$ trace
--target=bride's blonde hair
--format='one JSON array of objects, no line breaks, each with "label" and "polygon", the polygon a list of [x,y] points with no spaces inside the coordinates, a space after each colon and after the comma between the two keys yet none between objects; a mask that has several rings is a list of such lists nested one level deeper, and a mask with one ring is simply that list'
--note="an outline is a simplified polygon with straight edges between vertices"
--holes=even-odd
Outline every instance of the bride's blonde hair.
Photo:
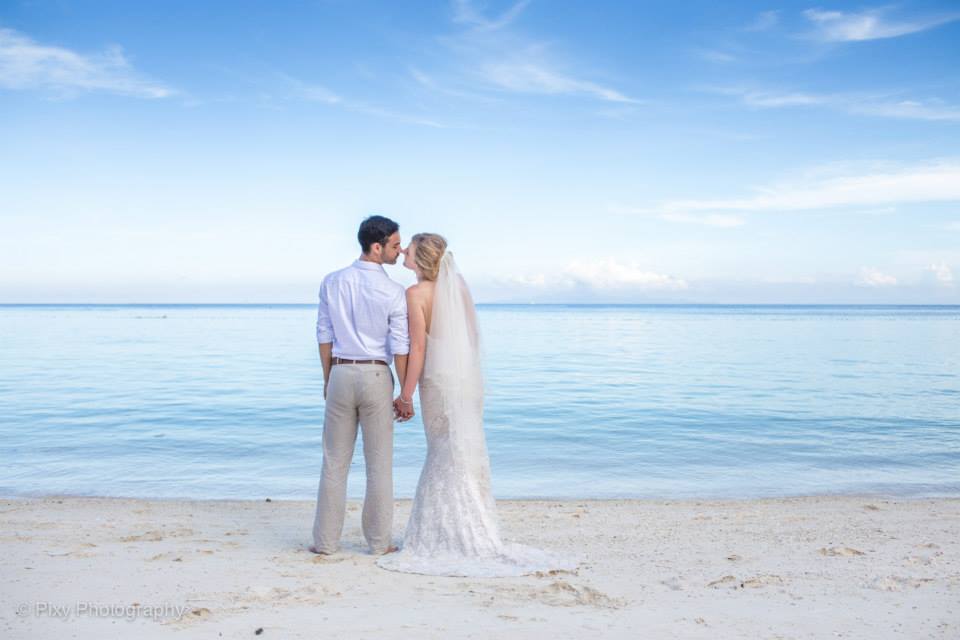
[{"label": "bride's blonde hair", "polygon": [[447,246],[445,238],[439,234],[429,233],[418,233],[412,237],[411,242],[415,244],[414,262],[422,273],[425,279],[433,281],[437,279],[439,273],[440,263]]}]

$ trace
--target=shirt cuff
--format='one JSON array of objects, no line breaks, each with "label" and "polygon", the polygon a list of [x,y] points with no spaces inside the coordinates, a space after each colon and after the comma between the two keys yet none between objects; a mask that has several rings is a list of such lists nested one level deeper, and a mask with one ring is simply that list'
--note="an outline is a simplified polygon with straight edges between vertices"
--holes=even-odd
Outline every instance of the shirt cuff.
[{"label": "shirt cuff", "polygon": [[390,345],[390,350],[393,355],[409,355],[409,342],[393,343],[393,341]]}]

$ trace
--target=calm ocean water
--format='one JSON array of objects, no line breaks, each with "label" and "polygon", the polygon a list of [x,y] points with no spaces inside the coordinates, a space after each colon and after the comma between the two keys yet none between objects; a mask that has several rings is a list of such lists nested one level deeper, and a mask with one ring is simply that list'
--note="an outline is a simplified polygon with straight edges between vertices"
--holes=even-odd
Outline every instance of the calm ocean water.
[{"label": "calm ocean water", "polygon": [[[486,425],[496,497],[744,497],[862,492],[901,495],[960,495],[960,307],[812,306],[480,306],[487,392]],[[314,498],[321,466],[322,376],[314,335],[315,307],[308,305],[210,305],[0,306],[0,410],[0,495],[61,494],[212,498]],[[418,418],[395,427],[395,488],[397,497],[412,497],[426,448]],[[363,468],[359,441],[348,492],[362,497]]]}]

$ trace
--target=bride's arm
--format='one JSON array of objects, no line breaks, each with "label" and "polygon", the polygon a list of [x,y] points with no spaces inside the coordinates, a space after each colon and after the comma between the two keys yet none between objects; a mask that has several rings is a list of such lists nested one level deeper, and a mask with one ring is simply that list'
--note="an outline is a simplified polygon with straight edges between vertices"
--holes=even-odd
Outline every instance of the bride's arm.
[{"label": "bride's arm", "polygon": [[401,388],[400,399],[408,409],[412,409],[412,401],[424,364],[426,345],[426,316],[423,296],[412,286],[407,292],[407,301],[409,325],[410,348],[405,376]]}]

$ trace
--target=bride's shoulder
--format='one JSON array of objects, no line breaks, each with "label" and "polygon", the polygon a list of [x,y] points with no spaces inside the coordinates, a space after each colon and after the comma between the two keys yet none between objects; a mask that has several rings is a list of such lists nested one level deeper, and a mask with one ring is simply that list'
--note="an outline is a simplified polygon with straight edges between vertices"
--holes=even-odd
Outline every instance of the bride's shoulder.
[{"label": "bride's shoulder", "polygon": [[423,305],[428,304],[432,301],[434,286],[433,282],[424,280],[407,288],[406,295],[408,303],[414,303]]},{"label": "bride's shoulder", "polygon": [[417,297],[428,297],[432,295],[435,286],[435,282],[427,280],[422,281],[414,284],[407,288],[407,294]]}]

